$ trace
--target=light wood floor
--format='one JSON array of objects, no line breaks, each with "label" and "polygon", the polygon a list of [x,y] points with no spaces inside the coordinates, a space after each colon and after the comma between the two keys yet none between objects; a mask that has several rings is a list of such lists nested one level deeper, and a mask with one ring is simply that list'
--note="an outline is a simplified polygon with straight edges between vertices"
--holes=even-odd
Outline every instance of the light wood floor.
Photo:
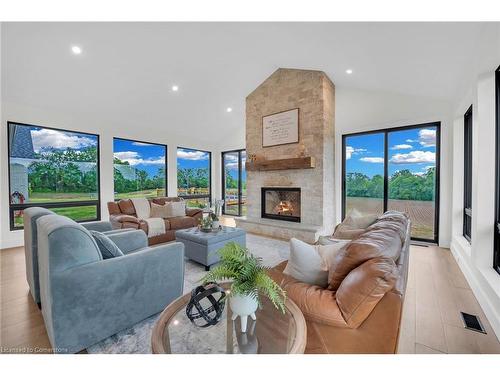
[{"label": "light wood floor", "polygon": [[[436,247],[425,247],[411,246],[409,279],[403,314],[399,352],[404,353],[500,353],[500,345],[466,281],[459,269],[449,250]],[[41,313],[29,294],[25,273],[24,250],[20,247],[0,251],[1,279],[0,283],[1,303],[0,351],[5,353],[13,349],[19,351],[47,352],[51,350]],[[458,311],[478,314],[487,331],[486,335],[463,329]]]}]

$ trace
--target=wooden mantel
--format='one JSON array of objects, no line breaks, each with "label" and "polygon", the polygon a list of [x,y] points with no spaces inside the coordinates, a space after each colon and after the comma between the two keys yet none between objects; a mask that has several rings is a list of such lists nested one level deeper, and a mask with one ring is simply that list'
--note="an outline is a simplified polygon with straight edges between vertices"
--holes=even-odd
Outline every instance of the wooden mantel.
[{"label": "wooden mantel", "polygon": [[315,168],[315,161],[314,157],[307,156],[309,157],[288,158],[286,159],[264,160],[257,160],[252,162],[247,161],[245,165],[247,171],[268,171],[277,170],[300,169],[308,169]]}]

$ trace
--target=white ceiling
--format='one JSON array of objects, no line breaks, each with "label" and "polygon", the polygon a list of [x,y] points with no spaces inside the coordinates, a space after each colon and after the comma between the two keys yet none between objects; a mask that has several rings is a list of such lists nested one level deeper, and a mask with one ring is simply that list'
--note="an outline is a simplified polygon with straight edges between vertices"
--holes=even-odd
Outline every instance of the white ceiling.
[{"label": "white ceiling", "polygon": [[[134,123],[145,120],[153,126],[168,126],[172,131],[214,138],[244,124],[244,99],[252,90],[278,67],[317,69],[325,71],[337,86],[400,93],[456,101],[475,73],[498,62],[498,50],[492,56],[492,60],[478,59],[476,51],[488,49],[487,43],[498,41],[498,35],[488,39],[489,32],[498,33],[498,24],[463,23],[68,23],[3,23],[2,28],[2,100],[45,108],[62,109],[76,113],[91,112],[101,123],[116,126],[119,120]],[[72,54],[69,47],[74,44],[81,46],[84,52],[78,56]],[[170,92],[173,84],[180,85],[177,93]],[[344,74],[347,68],[353,69],[354,75]],[[233,107],[233,112],[227,114],[226,107]]]}]

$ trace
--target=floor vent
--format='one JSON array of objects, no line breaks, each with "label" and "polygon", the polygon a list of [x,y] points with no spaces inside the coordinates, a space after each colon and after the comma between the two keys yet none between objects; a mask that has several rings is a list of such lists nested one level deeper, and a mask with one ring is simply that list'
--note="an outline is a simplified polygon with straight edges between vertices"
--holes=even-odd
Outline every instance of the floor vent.
[{"label": "floor vent", "polygon": [[464,326],[464,328],[478,332],[485,334],[486,334],[486,332],[478,316],[462,312],[460,312],[461,316]]}]

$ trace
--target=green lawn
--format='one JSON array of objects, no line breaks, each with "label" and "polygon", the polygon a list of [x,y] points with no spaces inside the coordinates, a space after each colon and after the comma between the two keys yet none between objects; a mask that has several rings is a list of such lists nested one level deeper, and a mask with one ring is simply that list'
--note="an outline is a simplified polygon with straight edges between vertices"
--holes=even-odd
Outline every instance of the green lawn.
[{"label": "green lawn", "polygon": [[151,189],[149,190],[137,191],[133,192],[121,193],[115,193],[115,199],[126,199],[143,197],[152,198],[157,197],[161,197],[165,196],[165,189]]},{"label": "green lawn", "polygon": [[[97,206],[80,206],[78,207],[59,208],[55,208],[49,209],[52,211],[60,215],[68,217],[76,221],[95,220],[97,217]],[[24,225],[22,216],[15,216],[15,227],[21,227]]]}]

